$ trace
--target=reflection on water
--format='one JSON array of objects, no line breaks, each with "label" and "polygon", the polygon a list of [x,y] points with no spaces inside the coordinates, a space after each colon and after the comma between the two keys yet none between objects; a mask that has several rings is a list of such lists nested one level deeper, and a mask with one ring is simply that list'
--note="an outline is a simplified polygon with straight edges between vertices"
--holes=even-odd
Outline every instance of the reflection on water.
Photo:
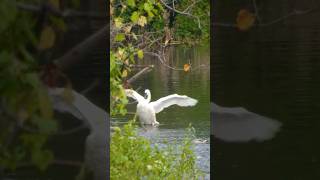
[{"label": "reflection on water", "polygon": [[[215,179],[309,179],[320,179],[320,144],[318,138],[320,134],[320,107],[319,103],[320,97],[320,51],[319,46],[320,42],[319,11],[286,19],[268,27],[255,27],[246,32],[240,32],[233,28],[215,27],[213,31],[214,35],[212,74],[213,79],[212,84],[213,102],[225,107],[244,107],[250,111],[276,120],[282,123],[281,129],[273,139],[264,142],[232,143],[213,139],[214,153],[213,160],[215,171]],[[307,1],[284,1],[272,1],[257,1],[261,18],[265,21],[279,17],[302,7],[298,7],[296,3],[304,4],[307,9]],[[214,12],[216,12],[216,21],[223,22],[233,22],[239,9],[248,7],[248,1],[216,1]]]},{"label": "reflection on water", "polygon": [[[144,89],[150,89],[152,96],[151,102],[163,97],[172,94],[186,95],[190,97],[198,100],[197,106],[187,107],[172,106],[157,114],[156,115],[157,121],[161,124],[157,127],[149,127],[139,128],[140,135],[147,137],[152,140],[152,142],[161,144],[164,140],[170,142],[181,142],[186,132],[185,131],[190,123],[195,128],[197,141],[202,143],[195,143],[195,151],[197,158],[197,164],[206,174],[206,179],[209,179],[210,167],[210,146],[209,142],[210,134],[210,96],[209,92],[210,88],[209,76],[210,59],[207,46],[206,48],[171,48],[164,66],[157,58],[150,57],[138,63],[146,65],[155,65],[155,68],[150,72],[133,84],[134,89],[140,88],[138,92],[140,94],[144,94]],[[186,72],[172,69],[181,69],[186,63],[191,63],[191,72]],[[135,112],[136,108],[136,104],[131,104],[127,106],[128,111]],[[173,67],[168,69],[167,65]],[[131,114],[128,118],[132,118]]]}]

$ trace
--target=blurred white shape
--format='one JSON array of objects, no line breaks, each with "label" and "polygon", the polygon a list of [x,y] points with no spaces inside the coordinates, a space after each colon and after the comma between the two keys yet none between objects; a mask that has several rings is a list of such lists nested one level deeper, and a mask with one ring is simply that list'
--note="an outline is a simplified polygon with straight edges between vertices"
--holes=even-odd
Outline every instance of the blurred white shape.
[{"label": "blurred white shape", "polygon": [[72,90],[73,102],[67,102],[62,93],[66,90],[63,88],[49,88],[48,91],[51,98],[53,104],[53,108],[58,111],[66,113],[70,113],[79,119],[84,121],[89,125],[90,133],[86,138],[85,147],[85,167],[92,171],[94,175],[94,179],[97,180],[106,179],[107,175],[107,136],[109,132],[107,125],[109,118],[108,114],[102,109],[91,102],[85,97],[77,92]]},{"label": "blurred white shape", "polygon": [[217,138],[227,142],[240,142],[257,141],[259,142],[267,140],[272,139],[279,130],[280,130],[281,124],[280,122],[270,118],[262,116],[258,114],[249,111],[244,108],[240,107],[223,107],[216,104],[212,102],[211,104],[212,122],[213,120],[212,131],[213,135]]}]

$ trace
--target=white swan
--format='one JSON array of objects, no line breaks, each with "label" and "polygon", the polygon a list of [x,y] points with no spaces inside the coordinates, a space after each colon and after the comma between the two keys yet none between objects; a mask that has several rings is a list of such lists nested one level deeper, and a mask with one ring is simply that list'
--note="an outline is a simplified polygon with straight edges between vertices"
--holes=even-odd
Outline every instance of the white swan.
[{"label": "white swan", "polygon": [[231,142],[238,142],[259,141],[259,142],[267,140],[272,139],[279,130],[281,126],[280,122],[270,118],[262,116],[258,114],[249,111],[244,108],[240,107],[223,107],[218,105],[214,103],[211,103],[212,123],[211,127],[212,129],[212,133],[215,137],[224,141]]},{"label": "white swan", "polygon": [[196,105],[198,101],[197,100],[184,95],[173,94],[161,98],[156,101],[150,102],[151,100],[151,94],[150,90],[146,89],[145,92],[147,94],[147,98],[142,97],[142,96],[135,91],[131,89],[125,89],[125,92],[127,96],[132,98],[138,101],[137,108],[137,114],[141,123],[144,124],[150,124],[154,126],[160,123],[156,121],[156,115],[154,114],[161,112],[163,109],[168,107],[172,105],[185,106],[192,106]]},{"label": "white swan", "polygon": [[64,96],[65,88],[49,88],[48,92],[52,100],[53,108],[61,112],[66,112],[71,114],[87,123],[89,125],[90,133],[86,138],[85,147],[85,167],[92,171],[94,176],[94,180],[106,179],[107,175],[107,141],[108,141],[107,137],[109,134],[109,128],[107,128],[108,118],[108,114],[102,109],[98,107],[91,102],[85,97],[77,92],[72,90],[72,94],[73,98],[72,102],[68,102]]}]

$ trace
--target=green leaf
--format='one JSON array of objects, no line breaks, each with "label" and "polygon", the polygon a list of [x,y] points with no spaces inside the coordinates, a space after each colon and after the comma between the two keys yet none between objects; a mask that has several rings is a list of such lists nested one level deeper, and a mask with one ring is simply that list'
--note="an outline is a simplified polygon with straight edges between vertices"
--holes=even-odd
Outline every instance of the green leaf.
[{"label": "green leaf", "polygon": [[153,6],[149,3],[144,3],[144,10],[147,11],[151,11],[153,8]]},{"label": "green leaf", "polygon": [[133,7],[135,7],[136,6],[135,1],[136,0],[127,0],[127,2],[128,6]]},{"label": "green leaf", "polygon": [[64,32],[67,30],[67,27],[64,20],[61,18],[53,16],[50,16],[50,20],[53,24],[54,25],[60,30]]},{"label": "green leaf", "polygon": [[133,12],[130,18],[133,23],[137,23],[139,19],[139,14],[136,10],[135,12]]},{"label": "green leaf", "polygon": [[143,59],[144,55],[143,51],[142,50],[138,50],[137,53],[139,59]]},{"label": "green leaf", "polygon": [[51,48],[55,43],[56,36],[55,32],[52,27],[48,26],[44,27],[42,31],[40,36],[40,40],[38,46],[39,50],[43,50]]},{"label": "green leaf", "polygon": [[121,33],[119,34],[117,34],[115,38],[115,41],[121,42],[121,41],[125,40],[125,34]]},{"label": "green leaf", "polygon": [[149,18],[153,18],[154,16],[155,15],[151,12],[153,11],[147,11],[148,16]]},{"label": "green leaf", "polygon": [[121,28],[121,27],[123,23],[122,22],[122,18],[115,18],[114,22],[115,24],[116,29],[117,28]]}]

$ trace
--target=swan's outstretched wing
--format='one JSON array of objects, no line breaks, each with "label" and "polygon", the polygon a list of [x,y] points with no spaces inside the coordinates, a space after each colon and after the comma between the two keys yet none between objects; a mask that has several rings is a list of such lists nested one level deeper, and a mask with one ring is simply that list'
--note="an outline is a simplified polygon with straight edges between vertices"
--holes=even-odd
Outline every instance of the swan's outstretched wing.
[{"label": "swan's outstretched wing", "polygon": [[127,96],[132,98],[138,101],[138,102],[145,101],[144,97],[139,94],[135,91],[131,89],[125,89],[125,92]]},{"label": "swan's outstretched wing", "polygon": [[162,111],[163,109],[168,107],[172,105],[187,106],[192,106],[196,105],[198,101],[197,100],[184,95],[172,94],[174,95],[171,95],[161,98],[156,101],[150,103],[150,105],[152,105],[155,111],[155,113],[158,113]]}]

